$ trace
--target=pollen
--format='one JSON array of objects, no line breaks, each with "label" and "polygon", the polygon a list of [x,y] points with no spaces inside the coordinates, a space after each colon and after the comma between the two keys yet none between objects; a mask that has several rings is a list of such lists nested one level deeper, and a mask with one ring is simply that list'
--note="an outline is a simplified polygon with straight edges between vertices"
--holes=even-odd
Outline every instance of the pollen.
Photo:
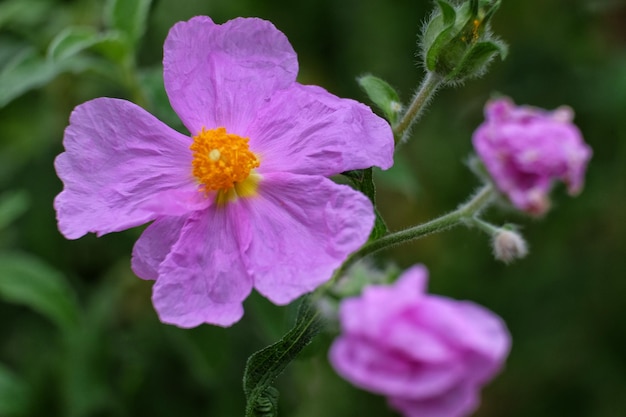
[{"label": "pollen", "polygon": [[193,153],[192,172],[201,185],[204,192],[216,191],[220,194],[229,195],[242,186],[251,175],[251,171],[260,165],[259,159],[249,148],[249,139],[233,134],[228,133],[223,126],[216,129],[208,130],[204,128],[198,135],[193,137],[193,142],[190,148]]}]

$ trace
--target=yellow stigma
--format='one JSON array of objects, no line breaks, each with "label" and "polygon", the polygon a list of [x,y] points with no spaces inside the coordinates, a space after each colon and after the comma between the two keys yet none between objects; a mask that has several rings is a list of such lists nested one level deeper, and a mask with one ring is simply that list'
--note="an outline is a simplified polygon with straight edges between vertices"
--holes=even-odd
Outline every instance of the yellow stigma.
[{"label": "yellow stigma", "polygon": [[227,133],[225,128],[221,127],[212,130],[203,129],[198,135],[193,137],[193,143],[190,147],[193,153],[192,172],[201,184],[204,192],[218,191],[217,202],[227,202],[239,196],[254,195],[259,178],[255,175],[251,175],[251,171],[260,165],[259,159],[249,148],[248,139],[237,135]]}]

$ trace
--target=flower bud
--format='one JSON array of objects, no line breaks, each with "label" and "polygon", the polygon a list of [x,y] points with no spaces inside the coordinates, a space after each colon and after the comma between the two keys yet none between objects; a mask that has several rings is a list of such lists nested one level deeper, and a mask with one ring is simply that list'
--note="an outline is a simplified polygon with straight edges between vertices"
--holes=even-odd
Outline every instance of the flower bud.
[{"label": "flower bud", "polygon": [[428,273],[425,267],[417,265],[404,272],[393,285],[370,285],[358,296],[344,299],[339,307],[340,335],[333,343],[329,352],[330,363],[339,375],[358,387],[387,397],[389,405],[406,417],[416,416],[433,417],[469,416],[479,405],[481,388],[496,376],[506,360],[512,341],[505,324],[495,313],[469,301],[458,301],[426,292]]},{"label": "flower bud", "polygon": [[568,107],[561,107],[552,111],[526,106],[517,106],[508,98],[498,98],[487,103],[485,110],[486,119],[474,133],[472,139],[474,147],[487,172],[498,189],[518,209],[534,216],[541,216],[551,208],[549,194],[554,182],[560,181],[564,182],[570,195],[577,195],[583,188],[585,171],[593,151],[584,141],[581,133],[573,122],[573,111]]},{"label": "flower bud", "polygon": [[498,260],[502,261],[507,264],[517,259],[520,259],[526,256],[528,252],[527,244],[521,235],[514,231],[502,228],[493,237],[493,241],[492,241],[494,257]]},{"label": "flower bud", "polygon": [[469,78],[478,77],[485,72],[490,61],[497,55],[503,60],[507,53],[507,48],[505,43],[493,36],[489,28],[489,21],[499,6],[501,0],[471,0],[459,5],[454,4],[445,0],[438,0],[439,11],[436,11],[424,27],[420,42],[422,56],[426,70],[437,74],[447,83],[457,83]]}]

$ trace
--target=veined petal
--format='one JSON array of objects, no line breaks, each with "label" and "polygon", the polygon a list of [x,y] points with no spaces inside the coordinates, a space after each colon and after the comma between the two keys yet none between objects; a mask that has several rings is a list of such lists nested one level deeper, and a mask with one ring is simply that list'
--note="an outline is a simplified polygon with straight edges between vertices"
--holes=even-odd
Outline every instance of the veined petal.
[{"label": "veined petal", "polygon": [[168,216],[159,218],[145,229],[133,247],[131,265],[133,271],[139,278],[154,280],[158,279],[158,270],[159,266],[170,252],[173,246],[179,239],[182,228],[186,221],[186,217],[179,217]]},{"label": "veined petal", "polygon": [[164,45],[164,83],[172,106],[192,135],[198,134],[202,128],[226,127],[232,133],[240,134],[254,118],[258,110],[275,91],[286,87],[295,81],[298,70],[297,56],[286,37],[268,21],[254,18],[238,18],[217,26],[209,17],[199,16],[185,22],[177,23],[170,31]]},{"label": "veined petal", "polygon": [[[190,296],[189,290],[178,283],[167,282],[163,283],[156,281],[152,299],[160,321],[167,324],[172,324],[182,328],[192,328],[207,323],[224,327],[228,327],[239,321],[242,317],[244,312],[242,302],[224,303],[217,303],[205,297],[201,302],[198,296]],[[186,302],[192,303],[188,306]]]},{"label": "veined petal", "polygon": [[206,203],[197,200],[198,192],[191,175],[191,153],[189,149],[190,139],[168,127],[143,109],[128,101],[106,98],[100,98],[82,104],[73,111],[63,141],[65,149],[54,161],[57,174],[64,184],[64,189],[55,199],[54,206],[57,212],[59,229],[69,239],[78,238],[91,231],[100,235],[133,227],[155,219],[158,214],[170,211],[171,200],[189,200],[186,206],[192,208]]},{"label": "veined petal", "polygon": [[349,170],[367,168],[375,165],[385,170],[393,165],[394,142],[393,134],[388,123],[372,112],[370,108],[353,100],[339,98],[316,86],[306,86],[295,83],[287,89],[276,92],[262,108],[256,120],[244,134],[250,138],[250,148],[262,158],[259,172],[287,172],[330,176]]},{"label": "veined petal", "polygon": [[180,237],[159,267],[157,280],[153,288],[153,303],[162,321],[184,327],[193,327],[203,323],[229,326],[240,319],[243,313],[242,302],[252,290],[252,280],[242,260],[240,245],[249,240],[249,231],[243,209],[236,201],[223,206],[213,206],[205,210],[196,212],[188,218],[181,230]]},{"label": "veined petal", "polygon": [[323,177],[298,175],[286,173],[265,174],[260,184],[258,197],[240,200],[245,207],[252,226],[250,245],[244,253],[245,259],[254,279],[254,285],[257,290],[276,304],[286,304],[303,294],[311,291],[331,278],[333,271],[354,251],[366,242],[374,223],[373,206],[365,196],[344,185],[338,185]]}]

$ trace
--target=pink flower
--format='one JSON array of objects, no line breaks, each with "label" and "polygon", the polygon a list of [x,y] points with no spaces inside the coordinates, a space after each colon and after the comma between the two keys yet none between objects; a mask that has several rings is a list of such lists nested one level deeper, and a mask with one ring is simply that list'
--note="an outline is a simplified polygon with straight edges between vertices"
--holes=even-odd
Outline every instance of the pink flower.
[{"label": "pink flower", "polygon": [[102,235],[151,222],[133,248],[132,268],[139,277],[156,281],[153,287],[153,303],[162,321],[189,328],[206,322],[227,327],[240,319],[243,313],[242,303],[253,287],[275,304],[285,304],[323,284],[350,253],[359,248],[367,239],[374,222],[373,207],[366,197],[345,185],[338,185],[326,177],[348,170],[377,166],[386,169],[392,165],[393,139],[390,126],[367,107],[352,100],[339,98],[318,87],[301,85],[295,81],[298,70],[297,57],[286,37],[267,20],[239,18],[218,26],[207,17],[197,17],[173,26],[164,44],[164,82],[171,104],[191,135],[176,132],[139,107],[124,100],[101,98],[82,104],[73,111],[64,138],[65,152],[56,157],[55,168],[65,187],[54,201],[60,231],[71,240],[92,232]]},{"label": "pink flower", "polygon": [[583,187],[585,170],[592,153],[590,147],[585,144],[577,127],[572,123],[573,113],[569,108],[563,107],[550,111],[524,106],[517,106],[507,98],[489,101],[485,108],[486,121],[474,132],[473,141],[475,149],[496,185],[510,200],[515,207],[534,215],[542,215],[549,209],[550,203],[548,195],[554,180],[561,180],[567,184],[569,194],[576,195]]},{"label": "pink flower", "polygon": [[427,278],[427,268],[417,265],[408,270],[391,286],[370,285],[360,297],[346,299],[341,303],[339,316],[343,333],[334,341],[329,354],[330,362],[340,375],[362,389],[387,396],[390,406],[409,417],[457,417],[469,415],[477,407],[479,388],[498,373],[510,349],[510,337],[503,321],[493,313],[473,303],[457,301],[439,296],[425,294]]}]

